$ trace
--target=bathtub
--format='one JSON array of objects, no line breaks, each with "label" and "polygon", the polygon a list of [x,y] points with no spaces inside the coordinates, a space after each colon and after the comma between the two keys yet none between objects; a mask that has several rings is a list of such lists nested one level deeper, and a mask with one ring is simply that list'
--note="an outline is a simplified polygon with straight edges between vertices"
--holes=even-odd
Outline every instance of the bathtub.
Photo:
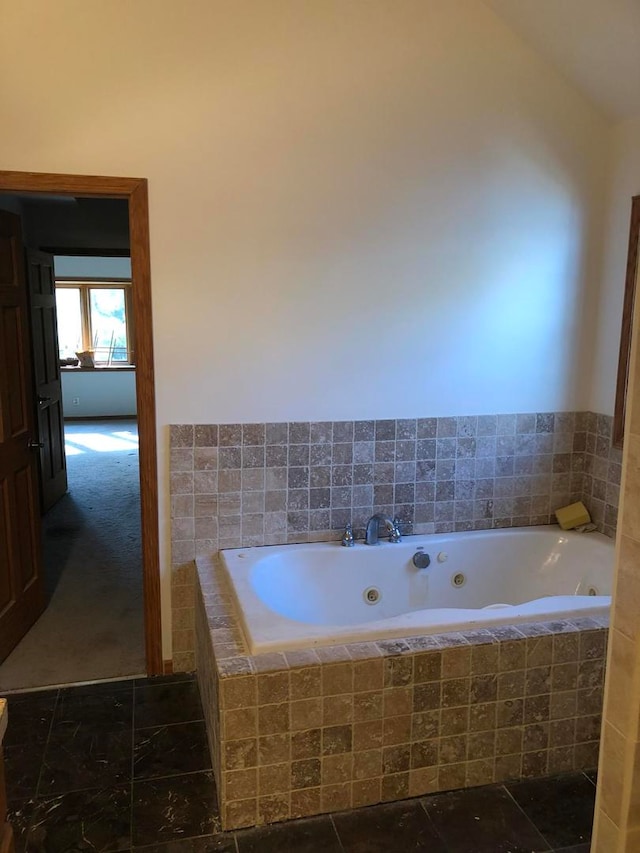
[{"label": "bathtub", "polygon": [[[482,628],[488,626],[608,614],[614,561],[614,541],[598,533],[564,532],[553,526],[404,537],[402,543],[367,546],[358,541],[353,548],[343,548],[338,542],[245,548],[222,551],[222,564],[229,580],[250,654]],[[417,551],[430,555],[429,567],[417,569],[412,558]]]}]

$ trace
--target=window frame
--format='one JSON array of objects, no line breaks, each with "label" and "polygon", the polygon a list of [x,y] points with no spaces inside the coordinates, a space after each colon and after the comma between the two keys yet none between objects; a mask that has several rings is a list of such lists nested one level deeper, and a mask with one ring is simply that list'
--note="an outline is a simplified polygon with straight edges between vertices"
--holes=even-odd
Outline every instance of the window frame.
[{"label": "window frame", "polygon": [[127,357],[126,361],[118,360],[118,362],[96,361],[96,367],[123,368],[135,367],[135,330],[133,304],[132,283],[131,279],[75,277],[55,278],[55,289],[79,289],[81,322],[82,350],[93,350],[93,332],[91,314],[90,294],[91,290],[104,289],[120,289],[124,290],[125,312],[125,326]]}]

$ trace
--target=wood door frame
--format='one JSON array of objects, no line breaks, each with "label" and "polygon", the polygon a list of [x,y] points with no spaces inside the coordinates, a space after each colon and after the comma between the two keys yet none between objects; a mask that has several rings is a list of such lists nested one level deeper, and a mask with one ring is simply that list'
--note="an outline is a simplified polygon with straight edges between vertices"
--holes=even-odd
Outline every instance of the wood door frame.
[{"label": "wood door frame", "polygon": [[617,376],[612,439],[613,446],[621,448],[623,443],[626,411],[626,402],[627,390],[630,367],[631,339],[640,249],[640,195],[632,197],[630,228],[626,272],[620,345]]},{"label": "wood door frame", "polygon": [[140,490],[144,597],[144,625],[147,674],[152,675],[163,674],[162,649],[159,548],[157,455],[150,263],[148,189],[147,179],[26,172],[0,171],[0,191],[10,193],[44,193],[99,198],[118,198],[128,200],[130,247],[133,289],[133,311],[136,330],[136,391],[138,430],[139,434]]}]

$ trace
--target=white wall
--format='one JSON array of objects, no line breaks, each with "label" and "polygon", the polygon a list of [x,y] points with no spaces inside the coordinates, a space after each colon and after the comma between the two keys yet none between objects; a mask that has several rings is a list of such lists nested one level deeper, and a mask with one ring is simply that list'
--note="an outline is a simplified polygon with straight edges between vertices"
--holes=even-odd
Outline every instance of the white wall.
[{"label": "white wall", "polygon": [[2,163],[6,169],[140,176],[149,178],[162,524],[167,523],[167,423],[397,417],[584,407],[589,393],[584,367],[592,341],[607,128],[599,114],[504,26],[480,0],[192,0],[188,3],[114,0],[28,0],[3,8],[0,48]]},{"label": "white wall", "polygon": [[615,388],[619,351],[622,312],[628,250],[631,203],[632,196],[640,194],[640,118],[618,124],[614,129],[611,160],[611,179],[605,235],[605,248],[595,344],[595,358],[590,408],[595,411],[612,414],[615,400]]},{"label": "white wall", "polygon": [[136,416],[136,397],[135,370],[111,370],[97,369],[93,371],[62,370],[63,411],[65,418],[119,416]]}]

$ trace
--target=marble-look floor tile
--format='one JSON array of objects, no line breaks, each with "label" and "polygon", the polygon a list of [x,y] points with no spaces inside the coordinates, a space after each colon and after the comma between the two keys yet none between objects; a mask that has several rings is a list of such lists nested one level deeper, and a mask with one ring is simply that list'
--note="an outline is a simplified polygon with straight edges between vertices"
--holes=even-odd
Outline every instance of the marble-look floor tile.
[{"label": "marble-look floor tile", "polygon": [[12,695],[8,697],[8,725],[3,741],[3,746],[39,743],[44,743],[48,738],[58,693],[57,691],[51,691]]},{"label": "marble-look floor tile", "polygon": [[141,846],[184,838],[215,834],[221,830],[214,777],[210,771],[153,780],[137,781],[133,782],[133,806],[132,821],[134,846]]},{"label": "marble-look floor tile", "polygon": [[68,853],[85,850],[106,853],[129,850],[131,845],[130,830],[130,808],[131,788],[127,785],[116,788],[74,792],[37,801],[31,820],[27,836],[27,851],[35,853]]},{"label": "marble-look floor tile", "polygon": [[133,709],[133,691],[115,691],[95,694],[70,692],[60,695],[55,711],[51,731],[52,735],[60,736],[78,731],[80,729],[97,732],[122,731],[131,729]]},{"label": "marble-look floor tile", "polygon": [[595,788],[591,781],[582,773],[573,773],[558,777],[511,783],[505,787],[552,847],[567,847],[587,842],[591,837],[595,798]]},{"label": "marble-look floor tile", "polygon": [[4,747],[6,789],[8,802],[13,802],[35,797],[43,761],[45,744],[36,742],[28,745],[17,745]]},{"label": "marble-look floor tile", "polygon": [[96,731],[80,726],[74,730],[52,735],[47,745],[38,792],[39,797],[84,789],[113,787],[131,782],[132,752],[132,736],[130,731]]},{"label": "marble-look floor tile", "polygon": [[13,830],[15,846],[17,853],[22,853],[26,848],[26,842],[29,828],[36,806],[36,802],[32,799],[21,801],[15,801],[8,804],[7,820],[11,825]]},{"label": "marble-look floor tile", "polygon": [[211,769],[211,762],[205,724],[201,721],[137,730],[134,735],[133,772],[134,778],[141,779],[167,776]]},{"label": "marble-look floor tile", "polygon": [[345,853],[389,853],[389,851],[412,851],[412,853],[446,853],[447,849],[419,802],[415,800],[388,804],[334,815],[334,823]]},{"label": "marble-look floor tile", "polygon": [[193,681],[153,685],[145,685],[135,690],[135,704],[134,725],[136,729],[203,720],[203,714],[197,682]]},{"label": "marble-look floor tile", "polygon": [[271,825],[237,832],[238,853],[283,853],[287,851],[294,853],[342,853],[342,848],[330,817],[322,817]]},{"label": "marble-look floor tile", "polygon": [[429,797],[423,800],[424,807],[440,836],[446,844],[447,853],[522,853],[540,853],[551,849],[535,827],[523,813],[503,787],[488,786],[483,788],[467,789]]}]

